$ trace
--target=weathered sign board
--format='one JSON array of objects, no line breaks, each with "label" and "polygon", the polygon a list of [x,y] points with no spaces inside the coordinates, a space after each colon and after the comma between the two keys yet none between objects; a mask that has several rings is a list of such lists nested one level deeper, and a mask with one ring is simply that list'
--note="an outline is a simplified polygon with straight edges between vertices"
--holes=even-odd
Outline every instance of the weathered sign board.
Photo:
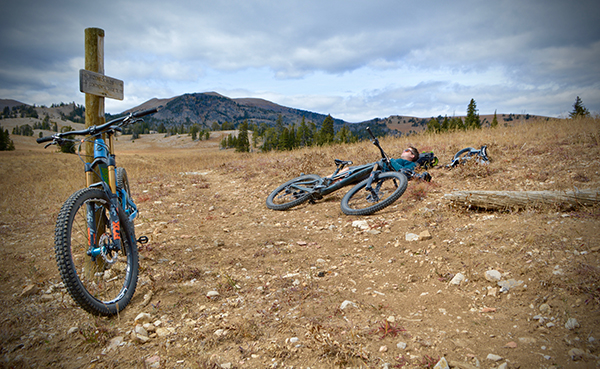
[{"label": "weathered sign board", "polygon": [[81,92],[98,96],[120,100],[123,100],[124,96],[124,85],[123,81],[84,69],[81,69],[79,74],[80,86],[80,90]]}]

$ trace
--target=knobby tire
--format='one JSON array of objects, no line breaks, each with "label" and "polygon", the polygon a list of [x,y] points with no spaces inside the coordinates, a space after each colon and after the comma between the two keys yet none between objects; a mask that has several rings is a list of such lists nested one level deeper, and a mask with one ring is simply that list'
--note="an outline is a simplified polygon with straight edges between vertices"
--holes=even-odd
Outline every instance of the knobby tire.
[{"label": "knobby tire", "polygon": [[371,187],[376,191],[379,200],[374,199],[372,193],[366,189],[369,178],[364,180],[355,186],[346,193],[341,202],[341,209],[344,214],[349,215],[369,215],[385,208],[393,203],[400,198],[407,188],[408,180],[404,174],[397,172],[384,172],[378,174],[377,180],[372,181]]},{"label": "knobby tire", "polygon": [[308,174],[293,179],[283,184],[274,190],[266,199],[266,205],[269,209],[276,210],[286,210],[299,205],[309,200],[311,193],[290,187],[293,184],[300,184],[305,187],[312,188],[317,184],[321,177],[313,174]]},{"label": "knobby tire", "polygon": [[128,305],[135,292],[138,276],[138,256],[133,225],[128,219],[120,205],[118,210],[121,236],[121,250],[109,253],[112,260],[118,254],[115,264],[108,264],[100,254],[94,259],[87,254],[88,248],[87,209],[93,207],[96,221],[96,240],[105,239],[110,233],[110,228],[108,222],[108,209],[111,201],[103,190],[95,188],[84,188],[74,193],[63,205],[58,216],[55,232],[55,247],[56,259],[61,277],[70,295],[79,306],[91,314],[108,316],[117,314]]}]

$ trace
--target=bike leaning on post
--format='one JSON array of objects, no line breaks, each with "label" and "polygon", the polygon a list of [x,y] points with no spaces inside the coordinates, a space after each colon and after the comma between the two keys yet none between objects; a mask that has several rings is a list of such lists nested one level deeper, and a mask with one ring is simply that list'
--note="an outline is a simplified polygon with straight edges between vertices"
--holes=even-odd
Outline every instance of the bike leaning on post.
[{"label": "bike leaning on post", "polygon": [[[117,314],[128,305],[135,291],[138,278],[138,258],[137,243],[146,243],[149,239],[144,236],[136,239],[133,222],[138,213],[137,208],[131,197],[127,175],[124,168],[116,166],[114,150],[114,135],[124,127],[142,120],[141,117],[158,112],[158,107],[148,110],[132,113],[98,126],[91,126],[84,130],[64,132],[37,139],[38,143],[49,142],[45,147],[73,142],[79,142],[77,153],[84,163],[86,175],[86,187],[73,193],[62,206],[57,219],[55,231],[55,251],[59,272],[68,292],[78,305],[91,314],[108,316]],[[81,147],[86,142],[93,142],[94,152],[93,158],[82,158]],[[75,140],[73,136],[86,136],[80,140]]]},{"label": "bike leaning on post", "polygon": [[414,172],[408,170],[394,171],[389,158],[380,145],[378,140],[367,126],[368,133],[372,136],[372,142],[380,151],[382,158],[377,162],[353,167],[349,167],[347,171],[341,171],[345,167],[352,164],[352,162],[335,159],[336,169],[332,176],[322,177],[314,174],[302,175],[283,184],[270,193],[266,200],[267,207],[274,210],[286,210],[299,205],[307,201],[313,202],[345,186],[354,185],[352,189],[346,193],[341,202],[341,211],[348,215],[368,215],[378,211],[394,203],[406,191],[408,180],[415,176]]}]

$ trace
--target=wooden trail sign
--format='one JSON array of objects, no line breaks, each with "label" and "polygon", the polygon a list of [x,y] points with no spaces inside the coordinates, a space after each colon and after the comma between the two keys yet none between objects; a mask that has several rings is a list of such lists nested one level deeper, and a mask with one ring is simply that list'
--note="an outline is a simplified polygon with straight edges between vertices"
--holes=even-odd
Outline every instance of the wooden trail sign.
[{"label": "wooden trail sign", "polygon": [[80,91],[84,93],[91,94],[97,96],[105,97],[119,100],[123,100],[124,94],[123,81],[97,73],[83,69],[81,69],[79,74],[80,84]]}]

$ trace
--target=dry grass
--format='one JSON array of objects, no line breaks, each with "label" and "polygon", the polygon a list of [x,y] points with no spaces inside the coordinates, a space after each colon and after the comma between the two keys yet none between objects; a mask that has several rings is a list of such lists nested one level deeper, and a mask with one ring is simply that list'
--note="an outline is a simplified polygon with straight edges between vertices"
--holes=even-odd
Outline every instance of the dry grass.
[{"label": "dry grass", "polygon": [[[526,209],[520,212],[486,213],[446,206],[442,194],[455,190],[554,190],[576,188],[600,188],[600,119],[556,120],[474,131],[380,139],[383,148],[394,158],[408,145],[437,154],[441,167],[431,169],[432,183],[410,182],[406,193],[390,208],[366,218],[376,233],[361,233],[349,225],[354,218],[344,216],[339,209],[339,197],[331,196],[316,204],[284,212],[265,210],[264,199],[275,186],[302,173],[330,174],[336,158],[360,164],[376,161],[380,152],[368,142],[301,149],[297,151],[243,154],[213,148],[156,146],[149,150],[122,137],[117,143],[117,164],[126,168],[134,197],[141,209],[135,230],[154,238],[140,250],[141,278],[135,301],[117,320],[110,321],[120,333],[128,331],[146,291],[154,292],[153,300],[145,308],[158,318],[166,316],[179,331],[175,337],[156,340],[156,347],[128,345],[121,348],[120,363],[130,364],[152,351],[172,360],[189,360],[192,366],[210,368],[243,360],[250,367],[268,367],[275,358],[281,366],[311,363],[311,367],[381,367],[381,356],[399,366],[428,367],[441,355],[463,355],[471,349],[483,359],[500,340],[489,340],[490,335],[536,335],[526,317],[545,295],[557,310],[557,301],[569,301],[571,311],[595,324],[600,293],[595,237],[600,211],[591,207],[557,215],[557,209]],[[24,284],[59,282],[51,248],[55,218],[65,198],[83,185],[83,167],[76,156],[41,149],[28,138],[14,137],[17,151],[0,153],[0,234],[6,247],[2,284],[7,331],[0,335],[3,345],[13,347],[42,320],[61,335],[49,343],[35,341],[37,348],[23,348],[23,352],[38,361],[22,363],[27,367],[37,363],[68,365],[80,355],[72,342],[86,342],[91,357],[99,356],[105,340],[114,334],[113,327],[93,321],[79,309],[66,303],[54,308],[34,304],[36,297],[18,298]],[[484,301],[472,289],[483,290],[485,282],[482,272],[495,267],[518,279],[528,279],[528,289],[509,299],[484,300],[499,309],[494,320],[468,311],[473,307],[478,311]],[[493,162],[488,166],[467,166],[449,170],[442,168],[460,148],[487,145]],[[524,367],[540,367],[530,349],[510,351],[512,361]],[[455,328],[468,329],[475,342],[469,349],[450,346]],[[472,326],[454,326],[436,310],[439,306],[474,321]],[[471,280],[466,286],[436,294],[460,270]],[[403,242],[404,233],[429,230],[434,240],[420,243]],[[554,350],[564,351],[564,332],[549,331],[545,337]],[[434,346],[420,345],[442,329],[447,332]],[[394,349],[398,340],[408,341],[412,356]],[[350,298],[359,308],[341,312],[340,303]],[[582,262],[570,262],[575,250],[588,252]],[[83,332],[75,338],[64,333],[77,324]],[[389,315],[406,318],[401,325],[386,322]],[[554,264],[563,264],[564,276],[552,275]],[[222,295],[215,300],[205,298],[208,290],[216,290]],[[285,340],[297,336],[301,348]],[[322,268],[314,262],[317,258],[328,260]],[[298,273],[303,277],[283,278],[286,273]],[[227,335],[215,336],[216,329],[228,330]],[[391,350],[386,354],[378,350],[384,344]],[[414,264],[428,257],[432,264]],[[375,289],[386,294],[385,298],[372,293]],[[521,319],[518,323],[509,322],[506,317]],[[473,297],[473,306],[463,303]]]}]

